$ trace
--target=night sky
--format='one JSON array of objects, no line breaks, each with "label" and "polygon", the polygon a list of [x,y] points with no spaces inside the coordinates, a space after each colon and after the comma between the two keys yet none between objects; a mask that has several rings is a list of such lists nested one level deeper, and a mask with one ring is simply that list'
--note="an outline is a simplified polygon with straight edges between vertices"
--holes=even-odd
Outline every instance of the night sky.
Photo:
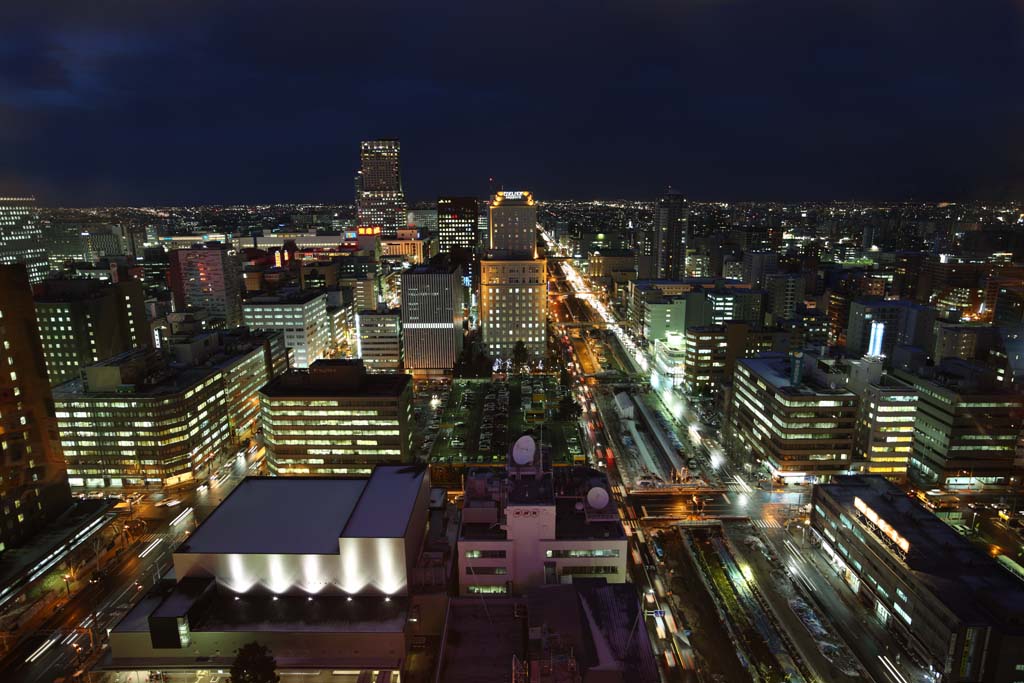
[{"label": "night sky", "polygon": [[669,184],[695,199],[939,199],[1024,197],[1024,2],[976,0],[702,0],[586,2],[468,2],[133,0],[127,2],[6,0],[0,6],[0,191],[31,191],[44,205],[145,204],[304,201],[350,202],[360,138],[401,137],[406,191],[413,200],[444,194],[485,194],[489,175],[507,187],[530,187],[539,198],[654,197]]}]

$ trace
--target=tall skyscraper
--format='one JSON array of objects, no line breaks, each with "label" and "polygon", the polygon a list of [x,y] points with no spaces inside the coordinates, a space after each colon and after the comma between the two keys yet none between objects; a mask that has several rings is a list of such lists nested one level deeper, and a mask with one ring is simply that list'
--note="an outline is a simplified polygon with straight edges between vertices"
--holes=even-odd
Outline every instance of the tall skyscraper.
[{"label": "tall skyscraper", "polygon": [[379,226],[384,237],[395,237],[398,230],[407,225],[407,208],[401,180],[400,151],[400,142],[396,139],[366,140],[361,143],[361,169],[356,179],[358,219],[360,226]]},{"label": "tall skyscraper", "polygon": [[41,346],[26,264],[0,265],[0,345],[3,351],[0,355],[0,553],[25,541],[46,522],[56,517],[70,504],[70,492],[56,426],[52,397]]},{"label": "tall skyscraper", "polygon": [[146,316],[145,301],[142,284],[133,280],[111,283],[85,279],[65,280],[45,280],[35,287],[35,304],[43,350],[51,385],[56,385],[79,377],[81,368],[136,348],[152,346],[152,342]]},{"label": "tall skyscraper", "polygon": [[4,197],[0,195],[0,265],[25,263],[30,283],[35,284],[45,279],[49,267],[45,250],[43,246],[43,233],[36,215],[34,198]]},{"label": "tall skyscraper", "polygon": [[217,243],[198,244],[189,249],[180,249],[170,252],[171,265],[169,275],[175,310],[204,309],[210,317],[222,321],[225,328],[232,328],[242,324],[241,290],[242,286],[242,269],[239,256],[233,248]]},{"label": "tall skyscraper", "polygon": [[440,251],[450,253],[453,247],[473,248],[477,245],[478,211],[477,200],[472,197],[440,197],[437,202],[437,228]]},{"label": "tall skyscraper", "polygon": [[671,190],[658,200],[655,213],[655,239],[660,241],[659,267],[657,278],[678,279],[685,276],[685,263],[689,206],[684,196]]},{"label": "tall skyscraper", "polygon": [[536,242],[537,208],[531,193],[526,191],[501,191],[495,195],[489,206],[490,249],[503,251],[532,258],[536,256]]},{"label": "tall skyscraper", "polygon": [[416,374],[436,374],[451,372],[463,348],[464,295],[461,268],[449,262],[445,263],[441,257],[434,263],[409,269],[401,274],[401,305],[405,368]]}]

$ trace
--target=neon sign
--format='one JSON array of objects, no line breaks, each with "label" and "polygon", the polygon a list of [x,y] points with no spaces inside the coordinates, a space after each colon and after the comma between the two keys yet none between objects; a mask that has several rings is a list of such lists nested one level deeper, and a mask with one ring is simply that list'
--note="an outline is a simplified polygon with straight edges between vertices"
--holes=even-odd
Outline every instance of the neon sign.
[{"label": "neon sign", "polygon": [[862,500],[858,497],[854,497],[854,508],[862,513],[880,531],[899,548],[905,554],[909,552],[909,541],[901,536],[898,532]]},{"label": "neon sign", "polygon": [[512,200],[516,200],[523,199],[528,193],[524,191],[504,191],[500,193],[503,199]]}]

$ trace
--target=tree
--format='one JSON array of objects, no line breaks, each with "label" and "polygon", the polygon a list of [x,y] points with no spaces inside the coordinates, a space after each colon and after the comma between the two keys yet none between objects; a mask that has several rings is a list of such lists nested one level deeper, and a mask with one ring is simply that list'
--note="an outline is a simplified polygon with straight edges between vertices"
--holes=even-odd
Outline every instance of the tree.
[{"label": "tree", "polygon": [[559,408],[560,416],[563,420],[573,420],[578,419],[582,414],[582,408],[569,394],[561,399]]},{"label": "tree", "polygon": [[266,646],[255,641],[244,645],[236,651],[236,656],[230,670],[230,683],[279,683],[280,678],[276,672],[277,663],[271,652]]},{"label": "tree", "polygon": [[527,365],[529,361],[529,351],[522,340],[518,340],[515,344],[512,351],[512,357],[513,365],[518,372]]}]

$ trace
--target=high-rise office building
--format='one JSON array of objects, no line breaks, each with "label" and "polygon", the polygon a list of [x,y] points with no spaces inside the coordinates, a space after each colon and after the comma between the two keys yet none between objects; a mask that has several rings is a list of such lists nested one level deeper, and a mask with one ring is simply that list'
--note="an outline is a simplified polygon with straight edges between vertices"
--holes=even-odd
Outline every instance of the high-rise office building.
[{"label": "high-rise office building", "polygon": [[190,249],[178,249],[171,252],[169,278],[175,311],[202,309],[225,328],[232,328],[242,324],[241,296],[242,286],[242,269],[240,259],[235,249],[219,243],[194,244]]},{"label": "high-rise office building", "polygon": [[64,511],[70,503],[70,494],[53,410],[52,397],[40,341],[26,264],[0,265],[0,380],[0,514],[0,552],[23,543],[44,524]]},{"label": "high-rise office building", "polygon": [[527,256],[531,258],[536,257],[537,217],[537,206],[532,194],[526,191],[501,191],[496,194],[489,205],[490,249],[503,251],[511,254]]},{"label": "high-rise office building", "polygon": [[764,286],[766,293],[766,311],[770,316],[770,324],[775,324],[779,321],[791,319],[796,316],[797,306],[803,302],[805,289],[805,278],[800,274],[772,274],[765,278]]},{"label": "high-rise office building", "polygon": [[532,356],[543,358],[546,349],[547,277],[546,260],[523,256],[511,256],[493,254],[481,261],[481,277],[479,309],[483,340],[486,352],[493,359],[511,360],[516,343],[521,341]]},{"label": "high-rise office building", "polygon": [[401,273],[401,308],[405,368],[416,374],[437,374],[451,372],[463,349],[464,294],[461,268],[449,261],[439,257],[431,264],[411,268]]},{"label": "high-rise office building", "polygon": [[402,311],[382,307],[377,310],[369,310],[358,313],[356,317],[356,333],[357,357],[362,359],[369,372],[396,372],[402,370]]},{"label": "high-rise office building", "polygon": [[737,363],[729,424],[731,445],[737,452],[762,461],[773,475],[790,480],[820,480],[849,470],[858,398],[843,387],[834,387],[815,373],[809,372],[801,354],[764,353],[752,358],[739,359]]},{"label": "high-rise office building", "polygon": [[329,475],[363,473],[380,463],[409,462],[412,450],[412,381],[409,375],[396,373],[368,374],[361,360],[319,360],[304,370],[292,370],[264,386],[260,393],[268,466],[275,475]]},{"label": "high-rise office building", "polygon": [[437,202],[437,234],[439,241],[439,251],[450,253],[453,247],[474,248],[477,244],[478,218],[478,203],[475,197],[440,197]]},{"label": "high-rise office building", "polygon": [[978,488],[983,485],[1006,485],[1019,475],[1014,465],[1018,440],[1024,421],[1024,397],[997,383],[992,370],[978,364],[958,359],[946,359],[934,368],[925,368],[919,374],[900,369],[893,371],[897,378],[915,387],[919,396],[909,473],[913,481],[923,486],[945,486],[951,488]]},{"label": "high-rise office building", "polygon": [[30,283],[34,284],[42,281],[48,273],[49,266],[44,245],[42,230],[37,217],[34,198],[0,196],[0,265],[19,263],[25,263]]},{"label": "high-rise office building", "polygon": [[913,445],[918,396],[914,387],[888,374],[881,374],[882,357],[868,357],[852,363],[867,370],[865,380],[858,382],[852,377],[847,386],[860,398],[854,435],[852,469],[860,473],[881,475],[892,481],[903,483],[907,478],[907,470]]},{"label": "high-rise office building", "polygon": [[44,355],[51,384],[56,385],[77,378],[81,368],[133,349],[152,345],[146,314],[142,283],[132,280],[110,283],[93,280],[48,280],[35,286],[35,305]]},{"label": "high-rise office building", "polygon": [[398,230],[407,226],[407,209],[401,178],[400,143],[396,138],[362,141],[360,155],[361,167],[357,180],[357,199],[358,221],[361,226],[373,226],[380,227],[384,238],[396,237]]},{"label": "high-rise office building", "polygon": [[744,252],[742,259],[743,269],[743,281],[757,288],[765,288],[766,278],[778,270],[778,255],[774,252],[757,250]]},{"label": "high-rise office building", "polygon": [[313,290],[287,292],[277,296],[261,296],[248,299],[243,304],[244,325],[254,330],[279,330],[283,332],[286,346],[292,350],[292,363],[295,368],[306,368],[315,361],[326,357],[331,346],[330,322],[327,316],[327,296],[323,291]]},{"label": "high-rise office building", "polygon": [[649,280],[661,278],[664,271],[664,261],[663,257],[665,244],[656,227],[652,225],[647,225],[640,228],[637,233],[636,244],[636,260],[635,265],[638,280]]},{"label": "high-rise office building", "polygon": [[906,344],[931,348],[934,334],[933,330],[936,318],[936,310],[932,307],[904,300],[856,300],[849,304],[848,325],[845,337],[848,355],[857,357],[867,353],[871,330],[873,323],[884,323],[884,331],[882,341],[882,355],[890,357],[895,346],[901,344]]},{"label": "high-rise office building", "polygon": [[655,211],[655,233],[653,238],[660,241],[660,252],[658,262],[658,277],[670,279],[685,277],[685,263],[689,206],[685,198],[677,192],[671,190],[659,198]]},{"label": "high-rise office building", "polygon": [[81,378],[62,384],[53,390],[58,422],[72,487],[111,487],[172,486],[204,478],[233,445],[250,437],[259,428],[258,393],[261,386],[286,368],[286,350],[279,333],[251,334],[214,331],[169,340],[167,358],[150,349],[133,350],[82,369]]}]

